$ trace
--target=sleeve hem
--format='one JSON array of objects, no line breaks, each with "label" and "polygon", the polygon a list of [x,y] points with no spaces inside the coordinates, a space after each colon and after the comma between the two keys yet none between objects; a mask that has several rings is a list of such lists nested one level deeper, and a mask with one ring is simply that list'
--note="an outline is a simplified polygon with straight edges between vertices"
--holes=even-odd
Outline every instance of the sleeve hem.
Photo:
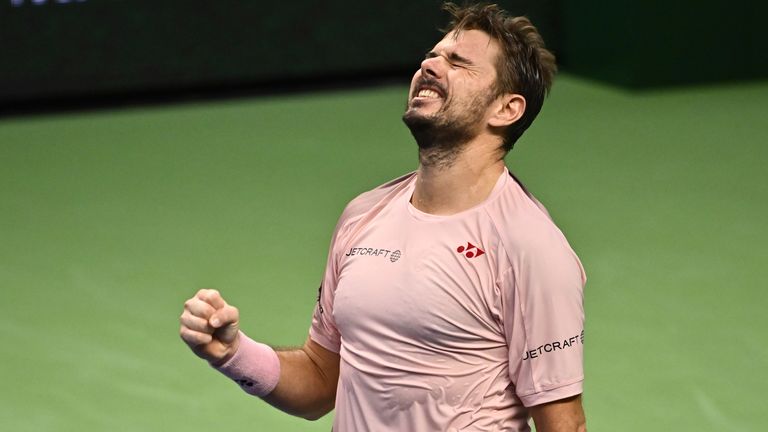
[{"label": "sleeve hem", "polygon": [[340,343],[335,341],[328,337],[317,332],[314,328],[310,328],[309,337],[324,348],[337,354],[339,354],[340,350]]},{"label": "sleeve hem", "polygon": [[583,377],[577,381],[566,385],[543,391],[521,396],[519,396],[525,407],[530,407],[558,400],[581,394],[583,391]]}]

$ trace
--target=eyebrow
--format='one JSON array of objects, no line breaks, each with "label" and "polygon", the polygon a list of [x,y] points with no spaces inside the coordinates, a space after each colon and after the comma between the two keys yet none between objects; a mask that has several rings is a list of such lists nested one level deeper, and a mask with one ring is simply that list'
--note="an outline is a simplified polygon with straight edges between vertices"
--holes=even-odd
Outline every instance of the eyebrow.
[{"label": "eyebrow", "polygon": [[[454,52],[447,55],[448,60],[453,63],[458,63],[466,65],[473,65],[472,61]],[[434,51],[430,51],[426,53],[425,58],[433,58],[438,56],[439,54]]]}]

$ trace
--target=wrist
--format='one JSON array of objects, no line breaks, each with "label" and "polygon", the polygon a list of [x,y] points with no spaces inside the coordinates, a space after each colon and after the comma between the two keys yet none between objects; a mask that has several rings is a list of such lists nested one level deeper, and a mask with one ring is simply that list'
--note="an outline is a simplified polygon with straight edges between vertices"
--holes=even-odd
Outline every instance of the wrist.
[{"label": "wrist", "polygon": [[[235,355],[239,349],[240,345],[241,332],[239,330],[231,345],[227,350],[222,357],[211,360],[208,360],[209,365],[217,370],[219,368],[231,360]],[[242,335],[246,338],[248,336]]]},{"label": "wrist", "polygon": [[231,354],[210,365],[234,381],[247,393],[261,397],[265,396],[273,391],[279,381],[280,371],[280,362],[276,352],[270,346],[254,341],[243,333],[239,332],[237,338],[237,343]]}]

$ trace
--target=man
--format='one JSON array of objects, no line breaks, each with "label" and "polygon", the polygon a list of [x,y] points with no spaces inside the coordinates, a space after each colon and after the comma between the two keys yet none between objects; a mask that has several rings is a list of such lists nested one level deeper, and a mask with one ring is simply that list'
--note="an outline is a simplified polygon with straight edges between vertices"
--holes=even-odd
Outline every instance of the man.
[{"label": "man", "polygon": [[419,145],[419,169],[356,198],[345,209],[335,230],[309,337],[301,349],[276,352],[269,347],[251,340],[238,330],[239,311],[226,303],[216,290],[202,290],[186,303],[181,319],[181,336],[194,352],[241,385],[244,390],[289,413],[315,420],[336,407],[334,431],[527,431],[531,415],[539,432],[585,431],[585,420],[581,404],[583,324],[582,294],[585,277],[579,260],[541,205],[508,172],[502,158],[537,115],[555,72],[554,57],[546,50],[535,28],[524,18],[510,18],[495,5],[478,5],[461,8],[446,4],[454,19],[447,34],[427,55],[412,80],[404,120]]}]

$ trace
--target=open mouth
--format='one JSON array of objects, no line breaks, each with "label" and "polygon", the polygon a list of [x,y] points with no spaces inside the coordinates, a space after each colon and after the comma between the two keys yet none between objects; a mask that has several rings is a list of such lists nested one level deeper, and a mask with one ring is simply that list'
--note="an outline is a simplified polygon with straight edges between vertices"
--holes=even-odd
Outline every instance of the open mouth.
[{"label": "open mouth", "polygon": [[417,86],[414,92],[414,98],[435,99],[441,99],[445,97],[445,92],[439,84],[435,82],[424,80]]},{"label": "open mouth", "polygon": [[440,98],[439,94],[435,91],[430,89],[422,89],[418,91],[417,96],[417,97],[424,98]]}]

